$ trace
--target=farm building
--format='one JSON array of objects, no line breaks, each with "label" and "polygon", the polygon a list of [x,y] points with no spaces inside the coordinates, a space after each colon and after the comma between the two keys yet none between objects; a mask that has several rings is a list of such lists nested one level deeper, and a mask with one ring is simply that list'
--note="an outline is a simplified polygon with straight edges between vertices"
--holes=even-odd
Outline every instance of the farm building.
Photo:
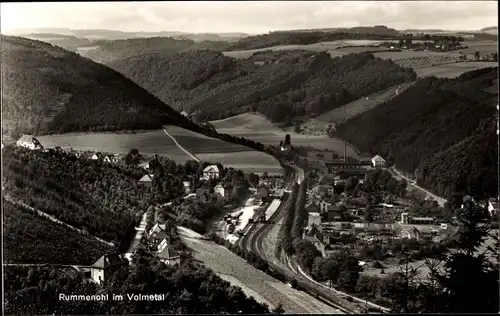
[{"label": "farm building", "polygon": [[220,174],[220,173],[219,169],[217,165],[208,165],[203,171],[203,177],[208,180],[211,179],[218,179]]},{"label": "farm building", "polygon": [[146,174],[148,175],[144,175],[139,181],[139,183],[140,183],[147,186],[151,186],[152,184],[153,179],[153,175]]},{"label": "farm building", "polygon": [[43,147],[39,141],[38,139],[31,135],[23,135],[16,143],[17,146],[24,147],[32,150],[43,149]]},{"label": "farm building", "polygon": [[214,188],[214,192],[218,194],[223,197],[225,196],[225,189],[222,183],[217,184]]},{"label": "farm building", "polygon": [[104,281],[106,277],[110,277],[119,271],[125,274],[128,270],[129,261],[122,255],[118,254],[106,254],[101,257],[90,267],[91,273],[91,277],[95,282],[100,283]]},{"label": "farm building", "polygon": [[375,155],[371,160],[373,167],[384,167],[386,163],[385,159],[378,155]]}]

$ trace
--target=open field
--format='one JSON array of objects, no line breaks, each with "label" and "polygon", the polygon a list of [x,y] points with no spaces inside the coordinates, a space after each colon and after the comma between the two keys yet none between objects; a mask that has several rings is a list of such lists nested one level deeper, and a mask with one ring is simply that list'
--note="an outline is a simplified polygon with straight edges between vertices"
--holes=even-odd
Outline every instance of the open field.
[{"label": "open field", "polygon": [[325,134],[330,126],[333,128],[338,125],[379,105],[391,99],[415,83],[411,82],[395,86],[368,96],[368,99],[362,98],[333,110],[312,118],[303,124],[301,126],[304,134]]},{"label": "open field", "polygon": [[265,298],[272,306],[277,306],[281,303],[287,313],[318,313],[325,314],[338,313],[337,310],[326,305],[312,297],[302,292],[291,288],[287,285],[256,269],[241,258],[211,241],[197,239],[193,238],[183,230],[180,233],[182,241],[190,250],[194,258],[203,262],[215,272],[220,275],[224,275],[224,278],[229,281],[236,281],[232,284],[241,286],[246,293],[259,293],[256,299]]},{"label": "open field", "polygon": [[[228,118],[211,122],[218,132],[243,137],[257,141],[267,145],[279,145],[280,141],[283,140],[286,134],[290,134],[292,145],[299,146],[310,146],[320,150],[328,149],[342,155],[344,150],[344,144],[343,140],[327,137],[329,136],[318,136],[304,135],[293,132],[286,132],[279,128],[264,117],[255,113],[246,113]],[[348,146],[347,151],[347,155],[357,159],[359,156],[356,150],[352,146]]]},{"label": "open field", "polygon": [[420,68],[415,70],[415,71],[419,77],[435,76],[441,78],[455,78],[462,74],[473,70],[490,67],[497,67],[499,63],[495,62],[459,62],[461,63],[456,63]]},{"label": "open field", "polygon": [[207,153],[231,153],[235,152],[248,151],[248,147],[223,141],[219,139],[213,138],[175,126],[165,126],[166,131],[178,141],[180,145],[190,152],[195,155]]},{"label": "open field", "polygon": [[161,130],[156,131],[140,131],[128,134],[122,133],[73,133],[36,136],[45,148],[49,148],[58,146],[62,148],[72,148],[76,150],[95,151],[123,154],[134,148],[138,149],[140,153],[150,155],[156,154],[165,156],[181,164],[190,159],[183,151],[179,149],[171,139]]},{"label": "open field", "polygon": [[282,175],[283,171],[278,161],[270,155],[260,152],[247,150],[249,151],[245,151],[228,153],[205,153],[196,155],[201,161],[219,162],[226,167],[231,167],[235,169],[239,169],[245,172],[252,172],[260,175],[266,172],[270,175]]},{"label": "open field", "polygon": [[257,174],[261,174],[267,172],[268,174],[281,175],[283,171],[278,161],[272,156],[262,152],[255,151],[248,147],[227,142],[213,138],[181,128],[174,126],[165,126],[167,132],[174,137],[179,144],[202,161],[219,162],[224,166],[239,169],[245,172],[253,172]]},{"label": "open field", "polygon": [[[468,62],[466,67],[458,63],[460,53],[465,54],[469,60],[473,60],[475,51],[479,51],[481,56],[493,53],[498,51],[497,45],[497,41],[488,41],[467,41],[463,43],[467,48],[456,51],[444,52],[420,51],[413,51],[409,50],[401,51],[392,51],[374,52],[373,55],[383,59],[391,59],[398,65],[415,69],[419,77],[433,76],[449,78],[471,70],[487,67],[491,67],[490,63],[478,63]],[[248,58],[253,54],[257,52],[269,50],[275,51],[286,50],[304,50],[316,52],[327,51],[333,58],[353,53],[371,52],[385,49],[378,47],[372,47],[382,43],[384,41],[356,40],[341,40],[337,41],[316,43],[308,45],[287,45],[275,46],[251,50],[233,51],[224,52],[225,55],[236,58]],[[438,65],[450,65],[442,68]],[[395,43],[398,41],[386,41]],[[453,66],[456,62],[458,66]]]}]

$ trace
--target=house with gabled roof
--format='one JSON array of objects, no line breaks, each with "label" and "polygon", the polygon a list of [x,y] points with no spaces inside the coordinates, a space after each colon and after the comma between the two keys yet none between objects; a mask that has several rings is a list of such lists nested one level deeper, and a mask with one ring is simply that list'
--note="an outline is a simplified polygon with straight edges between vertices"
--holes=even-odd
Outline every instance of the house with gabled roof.
[{"label": "house with gabled roof", "polygon": [[148,236],[151,236],[158,233],[163,230],[165,230],[166,225],[164,224],[162,224],[156,223],[151,229],[148,234]]},{"label": "house with gabled roof", "polygon": [[208,179],[206,180],[213,179],[218,179],[220,175],[220,171],[217,165],[208,165],[203,171],[203,178]]},{"label": "house with gabled roof", "polygon": [[102,160],[104,159],[104,155],[102,153],[98,152],[94,153],[90,158],[90,159],[95,160]]},{"label": "house with gabled roof", "polygon": [[121,254],[105,254],[98,259],[90,268],[91,274],[91,279],[100,284],[101,283],[110,278],[116,273],[126,273],[128,270],[129,261]]},{"label": "house with gabled roof", "polygon": [[162,262],[169,265],[173,265],[180,264],[180,254],[176,251],[167,243],[163,244],[162,243],[162,247],[158,249],[157,254],[158,259]]},{"label": "house with gabled roof", "polygon": [[103,161],[106,162],[110,163],[114,163],[118,162],[118,155],[106,154],[108,155],[104,155]]},{"label": "house with gabled roof", "polygon": [[43,147],[39,141],[38,139],[31,135],[23,135],[16,143],[17,146],[27,148],[31,150],[43,149]]},{"label": "house with gabled roof", "polygon": [[139,184],[140,183],[146,186],[151,186],[152,184],[153,179],[154,175],[146,174],[139,180]]},{"label": "house with gabled roof", "polygon": [[386,160],[381,157],[380,155],[375,155],[371,160],[373,168],[374,167],[384,167],[386,163]]}]

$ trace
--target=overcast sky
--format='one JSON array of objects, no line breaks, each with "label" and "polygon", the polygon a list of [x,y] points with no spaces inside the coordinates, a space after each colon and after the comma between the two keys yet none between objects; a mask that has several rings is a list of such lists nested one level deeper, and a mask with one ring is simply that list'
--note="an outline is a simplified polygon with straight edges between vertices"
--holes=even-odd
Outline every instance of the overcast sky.
[{"label": "overcast sky", "polygon": [[252,34],[263,33],[276,30],[384,25],[398,29],[423,28],[458,30],[476,30],[485,27],[498,25],[497,1],[350,1],[239,1],[227,2],[205,1],[182,2],[170,1],[168,2],[113,2],[33,3],[2,3],[0,13],[2,33],[13,29],[41,27],[83,29],[109,29],[125,31],[173,31],[196,32],[243,32]]}]

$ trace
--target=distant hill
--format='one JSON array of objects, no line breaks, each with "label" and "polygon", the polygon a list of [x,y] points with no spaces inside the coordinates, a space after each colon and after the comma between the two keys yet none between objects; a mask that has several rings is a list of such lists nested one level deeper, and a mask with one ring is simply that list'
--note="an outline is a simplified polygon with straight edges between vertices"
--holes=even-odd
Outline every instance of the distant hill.
[{"label": "distant hill", "polygon": [[351,142],[361,150],[381,155],[386,158],[398,168],[406,172],[416,174],[418,183],[445,198],[456,191],[482,198],[496,196],[498,183],[497,174],[497,163],[496,108],[498,94],[491,87],[497,84],[497,67],[468,72],[455,79],[424,78],[387,102],[376,107],[339,125],[335,134]]},{"label": "distant hill", "polygon": [[114,61],[121,60],[142,55],[156,53],[176,53],[190,50],[209,49],[222,51],[229,47],[229,43],[222,41],[205,41],[199,42],[186,38],[177,39],[170,37],[151,37],[149,38],[138,38],[109,41],[97,41],[93,43],[98,47],[91,50],[79,52],[84,56],[98,62],[107,64]]},{"label": "distant hill", "polygon": [[498,26],[493,26],[491,27],[487,27],[480,30],[482,32],[484,32],[490,34],[497,35],[498,33]]},{"label": "distant hill", "polygon": [[276,122],[290,122],[293,117],[318,114],[325,112],[364,96],[403,82],[413,80],[416,76],[412,69],[403,69],[391,61],[375,58],[370,54],[350,55],[333,59],[325,52],[318,53],[301,51],[287,51],[261,52],[248,59],[236,59],[225,56],[219,52],[205,50],[174,54],[151,54],[110,63],[109,66],[123,74],[178,110],[190,113],[199,110],[198,117],[202,120],[213,120],[251,111],[260,112]]},{"label": "distant hill", "polygon": [[50,33],[60,35],[74,36],[82,39],[93,40],[115,40],[148,37],[172,37],[177,38],[181,37],[197,41],[234,41],[250,35],[243,33],[230,32],[224,33],[194,33],[174,31],[146,32],[125,32],[116,30],[100,29],[79,29],[57,28],[32,28],[28,29],[15,29],[5,34],[10,35],[26,37],[28,34],[43,33]]},{"label": "distant hill", "polygon": [[2,82],[2,128],[3,134],[31,133],[36,134],[73,132],[71,131],[149,129],[158,128],[165,124],[185,126],[190,123],[181,115],[142,88],[113,70],[76,54],[46,43],[17,37],[1,36]]},{"label": "distant hill", "polygon": [[392,28],[389,28],[385,26],[381,25],[382,26],[374,26],[372,27],[368,26],[364,26],[348,28],[331,28],[309,29],[286,30],[276,31],[279,32],[297,33],[320,32],[325,32],[348,33],[371,34],[382,35],[380,36],[389,35],[396,35],[396,36],[400,34],[400,32]]}]

